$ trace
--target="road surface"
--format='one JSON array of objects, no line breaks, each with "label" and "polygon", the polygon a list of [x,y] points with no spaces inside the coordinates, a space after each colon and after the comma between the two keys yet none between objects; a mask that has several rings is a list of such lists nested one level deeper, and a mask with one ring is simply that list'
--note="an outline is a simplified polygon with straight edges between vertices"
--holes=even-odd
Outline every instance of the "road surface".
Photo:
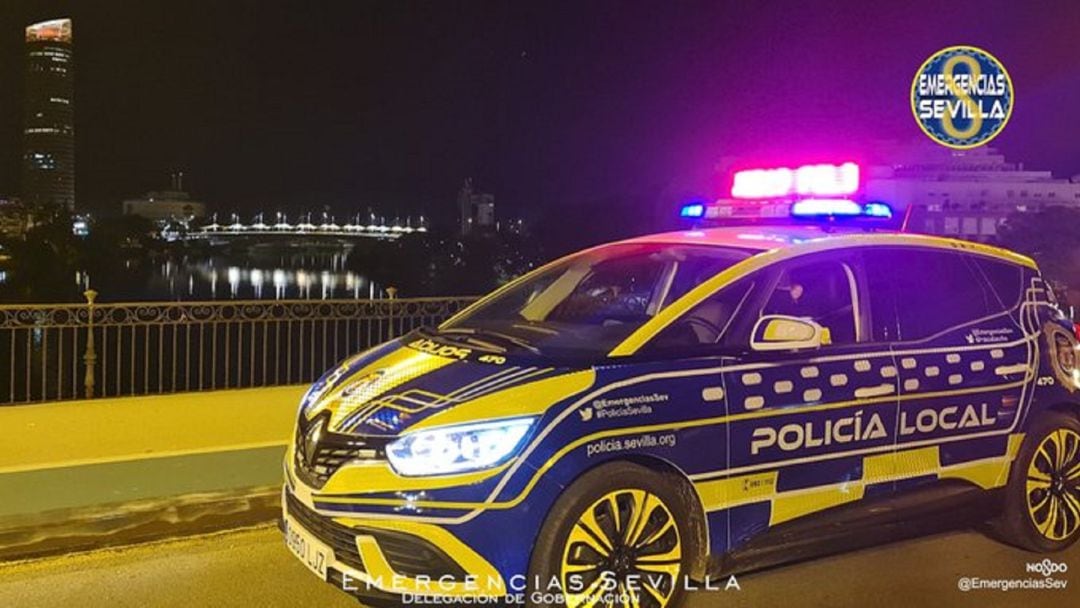
[{"label": "road surface", "polygon": [[[278,607],[299,608],[357,608],[354,601],[312,577],[285,549],[275,528],[267,526],[210,535],[0,566],[0,606],[38,608],[65,607],[193,608],[207,606],[218,608]],[[1054,576],[1068,583],[1065,590],[957,590],[961,577],[1024,579],[1042,577],[1027,572],[1027,563],[1042,559],[996,542],[974,532],[952,532],[738,576],[739,590],[699,592],[690,597],[689,608],[771,606],[905,606],[1076,606],[1080,600],[1080,543],[1051,560],[1068,565],[1069,571]]]}]

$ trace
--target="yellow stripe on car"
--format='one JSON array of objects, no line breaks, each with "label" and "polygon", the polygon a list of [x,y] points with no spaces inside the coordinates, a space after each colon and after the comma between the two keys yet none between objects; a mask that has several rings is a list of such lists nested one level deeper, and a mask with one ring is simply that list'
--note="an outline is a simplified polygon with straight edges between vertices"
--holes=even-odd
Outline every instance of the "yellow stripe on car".
[{"label": "yellow stripe on car", "polygon": [[867,486],[928,475],[935,475],[940,479],[956,479],[970,482],[984,489],[991,489],[1005,485],[1010,466],[1023,439],[1023,434],[1014,434],[1009,437],[1006,454],[947,466],[940,465],[940,446],[934,446],[867,456],[863,458],[862,478],[847,481],[780,492],[776,490],[778,474],[776,470],[695,483],[695,488],[706,512],[715,511],[742,505],[769,501],[771,505],[770,525],[774,525],[822,510],[861,499]]},{"label": "yellow stripe on car", "polygon": [[483,481],[506,470],[507,464],[489,469],[465,474],[415,477],[406,477],[398,475],[386,461],[356,461],[342,467],[329,479],[319,495],[319,501],[333,502],[335,494],[350,494],[428,490],[469,485]]},{"label": "yellow stripe on car", "polygon": [[444,528],[434,525],[420,523],[396,521],[392,523],[376,520],[336,518],[335,522],[350,527],[365,527],[408,534],[428,541],[449,556],[467,575],[466,580],[453,580],[437,578],[414,578],[394,571],[373,536],[360,534],[356,540],[357,549],[365,568],[364,578],[375,587],[394,594],[437,595],[459,597],[505,596],[508,588],[497,569],[466,544]]},{"label": "yellow stripe on car", "polygon": [[[332,392],[321,397],[318,402],[309,408],[307,415],[309,420],[322,411],[327,410],[331,411],[331,426],[335,427],[345,418],[369,404],[375,396],[453,363],[459,360],[422,353],[409,348],[402,347],[372,362],[339,382]],[[380,374],[367,385],[357,390],[352,386],[357,382],[374,374]],[[346,396],[346,391],[356,391]]]},{"label": "yellow stripe on car", "polygon": [[556,402],[570,397],[592,386],[595,380],[595,370],[589,369],[519,385],[480,397],[432,415],[409,428],[410,432],[436,427],[469,422],[479,419],[491,420],[540,414]]}]

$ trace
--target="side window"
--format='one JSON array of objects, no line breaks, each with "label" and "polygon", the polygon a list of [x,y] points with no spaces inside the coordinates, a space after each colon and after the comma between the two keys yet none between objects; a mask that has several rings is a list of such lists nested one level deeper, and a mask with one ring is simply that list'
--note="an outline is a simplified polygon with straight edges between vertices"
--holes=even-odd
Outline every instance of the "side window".
[{"label": "side window", "polygon": [[856,299],[857,289],[853,267],[844,261],[832,259],[792,265],[781,270],[778,280],[761,311],[761,315],[784,315],[810,319],[829,330],[832,345],[850,344],[859,341],[856,319]]},{"label": "side window", "polygon": [[1023,292],[1023,272],[1021,267],[1007,262],[999,261],[979,256],[972,256],[972,260],[988,282],[992,287],[1002,309],[1009,310],[1018,305],[1022,298]]},{"label": "side window", "polygon": [[900,339],[906,341],[923,339],[990,314],[1001,308],[992,306],[995,295],[991,294],[973,262],[961,253],[920,249],[894,249],[885,254],[895,284]]},{"label": "side window", "polygon": [[649,350],[655,351],[714,346],[744,346],[749,343],[748,329],[745,322],[745,313],[753,297],[756,285],[760,279],[751,276],[739,280],[711,295],[664,329],[649,344]]}]

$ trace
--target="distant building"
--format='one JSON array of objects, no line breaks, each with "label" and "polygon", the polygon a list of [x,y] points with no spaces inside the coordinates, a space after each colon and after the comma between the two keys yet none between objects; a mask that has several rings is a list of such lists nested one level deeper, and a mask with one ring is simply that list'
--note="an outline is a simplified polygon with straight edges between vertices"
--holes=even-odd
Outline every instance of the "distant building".
[{"label": "distant building", "polygon": [[148,192],[143,197],[130,199],[123,201],[122,206],[124,215],[135,215],[159,222],[166,222],[172,220],[188,220],[205,217],[206,213],[206,207],[204,203],[191,199],[189,194],[183,190],[183,173],[173,173],[172,180],[172,186],[170,190]]},{"label": "distant building", "polygon": [[24,203],[31,207],[56,206],[71,210],[75,207],[74,83],[72,43],[72,23],[70,19],[58,19],[32,24],[26,28],[25,37],[27,55],[25,88],[22,173],[22,191]]},{"label": "distant building", "polygon": [[134,198],[123,201],[123,214],[128,215],[135,215],[156,221],[180,220],[205,217],[206,213],[205,203],[191,200],[189,193],[171,190],[147,192],[142,198]]},{"label": "distant building", "polygon": [[473,190],[472,181],[467,179],[458,194],[457,200],[459,212],[459,232],[464,235],[476,232],[493,230],[496,228],[494,196],[492,194],[476,192]]},{"label": "distant building", "polygon": [[31,215],[18,198],[0,196],[0,238],[22,238],[31,226]]},{"label": "distant building", "polygon": [[1008,162],[995,148],[983,147],[964,151],[948,149],[928,141],[915,141],[906,143],[887,142],[876,147],[870,163],[864,165],[862,178],[866,200],[882,200],[899,210],[912,207],[908,228],[914,231],[984,241],[993,238],[1002,222],[1013,212],[1033,212],[1049,206],[1065,206],[1080,207],[1080,180],[1054,178],[1049,171],[1026,170],[1023,163]]}]

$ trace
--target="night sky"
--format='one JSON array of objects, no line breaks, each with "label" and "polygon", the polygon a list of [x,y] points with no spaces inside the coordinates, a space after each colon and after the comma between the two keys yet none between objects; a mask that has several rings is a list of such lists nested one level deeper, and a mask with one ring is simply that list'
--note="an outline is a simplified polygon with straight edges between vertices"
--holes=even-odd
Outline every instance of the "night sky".
[{"label": "night sky", "polygon": [[500,214],[533,216],[545,206],[635,197],[654,198],[719,187],[714,167],[725,154],[774,158],[855,156],[874,139],[922,137],[911,115],[907,94],[916,68],[934,51],[953,44],[981,45],[1002,60],[1015,82],[1017,103],[1012,120],[995,144],[1016,160],[1066,176],[1080,172],[1080,55],[1077,51],[1080,3],[998,2],[748,2],[540,2],[179,0],[1,1],[0,6],[0,194],[17,194],[24,26],[33,21],[70,15],[74,20],[76,71],[77,184],[80,206],[117,210],[123,197],[166,186],[173,167],[185,170],[188,190],[218,210],[332,208],[341,213],[373,206],[387,213],[451,213],[455,192],[468,175],[496,196]]}]

